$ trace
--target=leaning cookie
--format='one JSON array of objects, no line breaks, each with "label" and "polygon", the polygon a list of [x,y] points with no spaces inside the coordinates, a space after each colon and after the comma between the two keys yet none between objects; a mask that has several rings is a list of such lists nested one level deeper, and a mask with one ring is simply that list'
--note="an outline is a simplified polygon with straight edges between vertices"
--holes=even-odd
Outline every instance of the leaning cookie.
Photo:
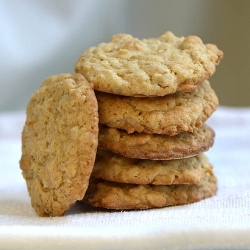
[{"label": "leaning cookie", "polygon": [[125,130],[129,133],[138,132],[162,134],[167,134],[172,136],[185,131],[192,132],[202,125],[212,114],[218,108],[218,99],[216,94],[208,81],[204,81],[203,83],[199,84],[196,90],[190,93],[177,92],[174,94],[161,97],[152,97],[145,98],[127,97],[100,92],[96,92],[99,109],[100,123],[111,127]]},{"label": "leaning cookie", "polygon": [[190,92],[194,90],[198,84],[212,76],[223,56],[223,52],[214,45],[210,44],[204,44],[200,38],[196,36],[176,37],[172,32],[167,32],[159,37],[140,40],[127,34],[121,34],[113,35],[109,43],[102,43],[85,51],[75,65],[75,71],[84,75],[89,81],[94,83],[95,90],[116,94],[128,96],[162,96],[173,93],[177,91]]},{"label": "leaning cookie", "polygon": [[61,216],[78,200],[82,200],[89,183],[89,178],[93,168],[95,159],[98,140],[98,110],[97,101],[92,87],[82,75],[61,74],[52,76],[46,79],[38,90],[32,95],[26,111],[27,116],[24,128],[22,134],[22,156],[20,162],[20,166],[24,178],[25,178],[30,196],[32,205],[39,216]]},{"label": "leaning cookie", "polygon": [[217,188],[217,178],[213,175],[207,175],[205,181],[199,184],[193,185],[144,185],[125,184],[106,181],[99,179],[91,179],[89,188],[87,191],[83,201],[95,207],[100,207],[110,209],[123,210],[140,209],[159,208],[168,206],[189,204],[190,203],[197,202],[203,199],[208,198],[216,194]]},{"label": "leaning cookie", "polygon": [[197,184],[203,181],[208,173],[212,173],[213,166],[209,163],[208,159],[204,154],[200,154],[194,157],[176,160],[147,160],[127,158],[118,154],[115,154],[109,151],[98,150],[97,156],[94,168],[91,176],[107,180],[121,183],[142,184],[167,185],[178,184]]},{"label": "leaning cookie", "polygon": [[106,126],[100,124],[99,127],[98,148],[108,150],[110,150],[114,152],[130,158],[146,159],[157,160],[164,160],[177,159],[191,157],[203,152],[207,151],[213,145],[214,141],[215,134],[214,130],[210,127],[208,125],[204,124],[199,128],[192,133],[188,132],[184,132],[180,133],[175,136],[164,135],[144,133],[136,133],[128,134],[126,131],[114,128],[110,128]]}]

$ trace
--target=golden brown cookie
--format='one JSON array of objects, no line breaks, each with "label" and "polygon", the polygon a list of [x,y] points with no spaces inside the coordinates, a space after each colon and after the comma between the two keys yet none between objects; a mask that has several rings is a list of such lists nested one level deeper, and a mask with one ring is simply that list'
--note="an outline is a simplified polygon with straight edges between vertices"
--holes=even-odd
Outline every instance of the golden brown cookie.
[{"label": "golden brown cookie", "polygon": [[198,36],[176,37],[172,32],[167,32],[159,37],[140,40],[127,34],[119,34],[112,36],[109,43],[102,43],[85,51],[75,65],[75,71],[84,75],[89,81],[94,83],[95,90],[116,94],[128,96],[162,96],[180,91],[189,92],[194,90],[197,84],[207,79],[214,74],[216,68],[223,56],[223,52],[218,49],[215,45],[209,44],[204,44]]},{"label": "golden brown cookie", "polygon": [[199,184],[191,185],[141,185],[117,183],[116,182],[104,181],[100,179],[91,179],[90,184],[83,201],[95,207],[101,207],[109,209],[123,210],[138,209],[160,208],[162,207],[187,204],[199,201],[212,196],[216,194],[217,188],[217,180],[215,176],[208,174],[203,182]]},{"label": "golden brown cookie", "polygon": [[93,177],[99,178],[111,181],[123,183],[140,184],[168,185],[177,184],[197,184],[205,180],[206,173],[212,173],[213,168],[204,154],[200,154],[196,156],[189,158],[174,160],[145,160],[128,158],[108,151],[98,150],[96,161],[92,174]]},{"label": "golden brown cookie", "polygon": [[192,133],[188,132],[184,132],[180,133],[175,136],[164,135],[144,133],[136,133],[128,134],[126,131],[114,128],[110,128],[104,125],[99,124],[99,140],[98,147],[101,149],[110,150],[114,152],[130,158],[148,159],[155,160],[165,160],[185,158],[193,156],[206,151],[212,146],[214,142],[215,132],[208,125],[204,124],[199,128]]},{"label": "golden brown cookie", "polygon": [[208,81],[204,81],[203,83],[199,84],[196,90],[190,93],[177,92],[174,94],[161,97],[149,97],[145,98],[127,97],[100,92],[96,92],[99,109],[100,123],[111,127],[125,130],[129,133],[138,132],[164,134],[168,134],[172,136],[185,131],[192,132],[202,125],[212,114],[218,108],[218,99],[216,94]]},{"label": "golden brown cookie", "polygon": [[38,90],[32,95],[26,111],[27,116],[24,128],[22,134],[22,156],[20,162],[20,167],[27,184],[28,190],[31,197],[31,203],[38,215],[43,216],[61,216],[78,200],[82,200],[88,186],[90,175],[92,171],[95,159],[98,140],[98,112],[97,101],[92,87],[82,75],[61,74],[52,76],[46,79]]}]

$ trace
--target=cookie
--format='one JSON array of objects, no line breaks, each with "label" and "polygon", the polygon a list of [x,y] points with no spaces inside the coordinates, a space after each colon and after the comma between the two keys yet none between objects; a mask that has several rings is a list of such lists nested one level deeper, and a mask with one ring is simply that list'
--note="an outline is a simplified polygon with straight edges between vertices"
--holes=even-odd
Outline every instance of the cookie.
[{"label": "cookie", "polygon": [[138,132],[163,134],[167,134],[172,136],[185,131],[192,132],[202,125],[212,114],[218,108],[218,99],[216,94],[208,81],[204,81],[203,83],[199,84],[196,90],[190,93],[177,92],[174,94],[161,97],[150,97],[146,98],[127,97],[100,92],[96,92],[98,102],[100,123],[111,127],[125,130],[129,133]]},{"label": "cookie", "polygon": [[89,188],[87,191],[83,201],[95,207],[101,207],[109,209],[123,210],[140,209],[158,208],[176,205],[182,205],[196,202],[215,195],[217,190],[217,180],[215,176],[207,174],[205,181],[199,184],[189,185],[143,185],[127,184],[105,181],[98,179],[91,179]]},{"label": "cookie", "polygon": [[197,184],[205,180],[206,173],[211,173],[213,168],[204,154],[200,154],[196,156],[189,158],[174,160],[146,160],[129,158],[107,151],[98,150],[96,161],[92,174],[93,177],[100,178],[111,181],[123,183],[140,184],[168,185],[177,184]]},{"label": "cookie", "polygon": [[27,118],[22,133],[22,154],[20,162],[20,166],[23,176],[26,180],[27,186],[31,199],[31,203],[38,215],[43,216],[61,216],[78,200],[82,200],[87,189],[90,175],[94,165],[98,141],[98,107],[97,102],[93,88],[82,75],[61,74],[52,76],[46,79],[38,90],[32,95],[26,111]]},{"label": "cookie", "polygon": [[164,135],[143,133],[136,133],[128,134],[126,131],[114,128],[110,128],[104,125],[99,124],[99,139],[98,148],[108,150],[110,150],[114,152],[130,158],[148,159],[155,160],[165,160],[185,158],[194,156],[198,154],[206,151],[213,146],[215,134],[214,130],[210,127],[208,125],[204,124],[199,128],[192,133],[188,132],[184,132],[180,133],[175,136]]},{"label": "cookie", "polygon": [[93,82],[95,90],[116,94],[128,96],[162,96],[180,91],[189,92],[196,89],[196,85],[212,76],[223,56],[223,52],[218,49],[216,45],[208,44],[204,44],[200,38],[196,36],[176,37],[172,32],[167,32],[159,37],[140,40],[127,34],[119,34],[112,36],[110,42],[97,45],[86,50],[79,59],[75,65],[75,71],[84,75],[88,81]]}]

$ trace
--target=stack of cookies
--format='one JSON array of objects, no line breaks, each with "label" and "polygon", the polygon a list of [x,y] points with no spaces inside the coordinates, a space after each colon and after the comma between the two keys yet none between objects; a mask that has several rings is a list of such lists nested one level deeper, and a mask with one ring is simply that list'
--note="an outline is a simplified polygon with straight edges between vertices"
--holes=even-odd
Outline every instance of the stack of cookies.
[{"label": "stack of cookies", "polygon": [[25,179],[33,207],[39,216],[60,216],[65,214],[76,201],[83,201],[96,207],[121,210],[130,209],[144,209],[190,203],[215,195],[217,188],[217,181],[211,164],[203,153],[213,145],[215,133],[205,122],[218,107],[218,99],[208,80],[213,74],[224,54],[213,44],[204,44],[197,36],[177,37],[169,31],[158,38],[140,40],[126,34],[119,34],[112,37],[110,43],[103,43],[86,50],[75,65],[76,74],[72,75],[67,73],[52,76],[47,78],[32,96],[26,110],[26,119],[22,134],[22,155],[20,161],[20,168]]},{"label": "stack of cookies", "polygon": [[218,99],[207,79],[214,74],[216,68],[224,54],[213,44],[204,44],[197,36],[177,37],[172,32],[167,32],[160,37],[140,40],[126,34],[119,34],[112,37],[110,43],[103,43],[84,52],[75,65],[76,72],[82,74],[89,82],[93,83],[98,103],[99,115],[99,139],[97,156],[87,192],[83,201],[93,206],[119,210],[134,209],[144,209],[191,203],[215,195],[217,188],[217,181],[213,172],[213,168],[208,159],[203,153],[213,145],[215,133],[205,122],[218,107]]}]

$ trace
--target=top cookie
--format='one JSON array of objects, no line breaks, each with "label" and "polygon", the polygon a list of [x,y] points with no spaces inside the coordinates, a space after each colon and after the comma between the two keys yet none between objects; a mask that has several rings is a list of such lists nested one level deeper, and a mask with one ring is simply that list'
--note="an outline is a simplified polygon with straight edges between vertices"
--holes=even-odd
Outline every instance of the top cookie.
[{"label": "top cookie", "polygon": [[41,216],[58,216],[62,215],[78,200],[82,200],[89,183],[89,178],[92,171],[95,159],[98,139],[98,114],[97,101],[92,87],[82,75],[61,74],[47,78],[42,84],[40,88],[32,95],[26,111],[27,117],[22,135],[22,156],[20,162],[20,167],[26,180],[29,193],[31,197],[31,203],[37,213]]},{"label": "top cookie", "polygon": [[167,32],[159,37],[140,40],[127,34],[119,34],[112,36],[109,43],[102,43],[85,51],[78,61],[75,66],[75,71],[84,75],[88,81],[94,83],[95,90],[116,94],[128,96],[162,96],[177,92],[175,91],[191,92],[195,89],[197,84],[207,79],[214,74],[216,68],[223,56],[223,52],[216,47],[218,46],[211,44],[204,44],[198,36],[176,37],[172,32]]}]

